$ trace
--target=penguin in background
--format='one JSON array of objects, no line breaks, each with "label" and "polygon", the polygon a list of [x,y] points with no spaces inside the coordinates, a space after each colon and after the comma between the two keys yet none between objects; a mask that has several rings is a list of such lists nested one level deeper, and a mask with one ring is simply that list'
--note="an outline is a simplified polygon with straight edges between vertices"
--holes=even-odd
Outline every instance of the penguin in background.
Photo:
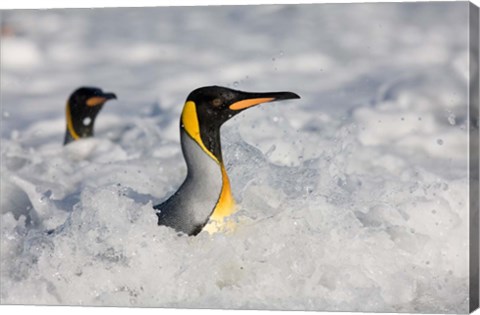
[{"label": "penguin in background", "polygon": [[203,230],[213,233],[220,231],[230,230],[232,226],[225,219],[235,212],[235,203],[233,198],[227,173],[222,156],[220,137],[220,127],[227,121],[244,110],[263,103],[300,98],[297,94],[290,92],[270,92],[258,93],[246,92],[218,86],[208,86],[199,88],[191,92],[187,98],[180,119],[180,135],[182,151],[187,165],[187,177],[176,192],[164,202],[154,206],[158,219],[158,225],[165,225],[191,236],[196,235]]},{"label": "penguin in background", "polygon": [[72,93],[67,102],[66,107],[66,131],[64,141],[64,145],[82,138],[92,137],[94,134],[94,127],[95,119],[105,103],[110,100],[118,98],[114,93],[103,92],[100,88],[94,87],[80,87]]}]

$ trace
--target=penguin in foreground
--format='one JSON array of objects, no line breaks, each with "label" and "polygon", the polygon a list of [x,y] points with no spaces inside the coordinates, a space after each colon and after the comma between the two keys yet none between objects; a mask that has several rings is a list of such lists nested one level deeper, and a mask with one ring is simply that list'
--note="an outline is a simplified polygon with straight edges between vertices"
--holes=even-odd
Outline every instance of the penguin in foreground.
[{"label": "penguin in foreground", "polygon": [[212,233],[223,230],[229,230],[230,226],[224,219],[234,212],[235,204],[231,191],[228,176],[222,158],[220,138],[220,127],[229,119],[246,109],[263,103],[300,98],[297,94],[290,92],[277,92],[257,93],[245,92],[218,86],[210,86],[196,89],[188,96],[181,115],[180,124],[180,131],[182,151],[187,165],[187,177],[178,190],[171,197],[161,204],[154,206],[158,217],[158,225],[166,225],[189,235],[196,235],[203,230]]},{"label": "penguin in foreground", "polygon": [[101,89],[94,87],[81,87],[74,91],[68,99],[66,107],[66,121],[67,127],[65,136],[64,145],[81,138],[92,137],[93,135],[94,123],[97,115],[107,100],[116,99],[116,95],[113,93],[104,93]]}]

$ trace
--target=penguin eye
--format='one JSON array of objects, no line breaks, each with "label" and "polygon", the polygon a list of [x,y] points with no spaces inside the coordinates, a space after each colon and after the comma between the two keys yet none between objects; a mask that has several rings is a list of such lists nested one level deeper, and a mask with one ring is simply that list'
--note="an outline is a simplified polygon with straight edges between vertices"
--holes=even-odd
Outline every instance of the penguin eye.
[{"label": "penguin eye", "polygon": [[212,101],[212,105],[215,107],[219,107],[223,103],[221,99],[217,98],[216,98]]}]

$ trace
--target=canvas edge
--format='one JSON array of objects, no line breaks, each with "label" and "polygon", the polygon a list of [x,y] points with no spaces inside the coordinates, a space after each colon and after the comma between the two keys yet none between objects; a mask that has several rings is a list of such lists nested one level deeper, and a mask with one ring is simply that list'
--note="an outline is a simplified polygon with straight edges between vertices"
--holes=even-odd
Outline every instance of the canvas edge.
[{"label": "canvas edge", "polygon": [[475,311],[479,306],[479,8],[471,2],[469,4],[469,89],[468,93],[469,113],[469,206],[469,284],[469,312]]}]

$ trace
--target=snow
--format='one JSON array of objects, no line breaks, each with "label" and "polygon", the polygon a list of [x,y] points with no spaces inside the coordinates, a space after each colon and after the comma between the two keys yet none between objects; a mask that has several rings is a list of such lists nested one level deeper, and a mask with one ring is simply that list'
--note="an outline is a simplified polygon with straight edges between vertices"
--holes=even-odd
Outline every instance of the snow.
[{"label": "snow", "polygon": [[[328,4],[319,5],[2,11],[1,19],[15,30],[15,35],[1,37],[1,301],[8,304],[49,304],[352,311],[465,313],[468,309],[468,249],[467,100],[468,72],[467,3]],[[248,91],[293,91],[303,99],[263,105],[240,114],[222,128],[223,153],[239,210],[235,216],[239,227],[231,234],[200,233],[196,238],[178,234],[170,228],[157,226],[152,206],[175,192],[186,174],[179,143],[178,119],[187,94],[196,87],[215,84]],[[119,99],[106,104],[96,121],[96,137],[61,146],[65,130],[64,111],[67,96],[80,85],[92,85],[116,93]]]}]

